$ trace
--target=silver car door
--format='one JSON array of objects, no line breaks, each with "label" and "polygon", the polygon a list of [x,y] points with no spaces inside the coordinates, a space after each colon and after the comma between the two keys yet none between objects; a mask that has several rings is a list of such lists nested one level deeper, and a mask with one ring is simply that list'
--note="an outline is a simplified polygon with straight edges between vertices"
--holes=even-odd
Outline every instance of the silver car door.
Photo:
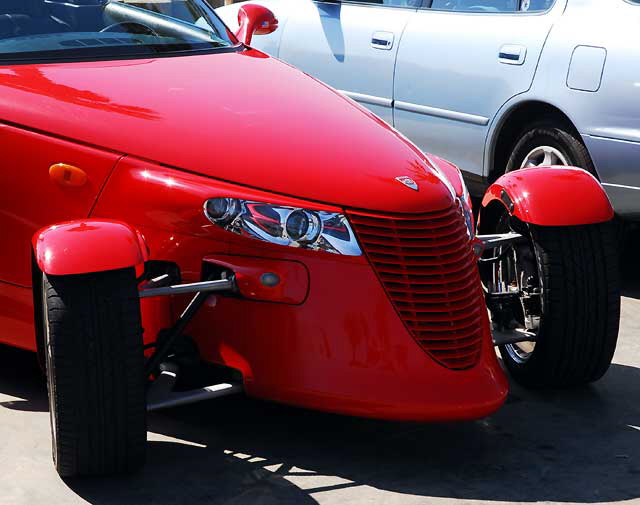
[{"label": "silver car door", "polygon": [[286,28],[281,37],[279,57],[311,75],[344,92],[367,107],[387,122],[392,124],[393,75],[399,40],[405,26],[421,0],[401,0],[323,1],[299,0],[294,12],[289,12]]},{"label": "silver car door", "polygon": [[483,162],[485,142],[490,124],[503,104],[515,95],[525,92],[530,88],[542,48],[556,18],[562,14],[567,0],[519,0],[426,0],[431,7],[423,7],[412,16],[401,39],[395,78],[394,125],[424,150],[450,160],[470,175],[483,176]]}]

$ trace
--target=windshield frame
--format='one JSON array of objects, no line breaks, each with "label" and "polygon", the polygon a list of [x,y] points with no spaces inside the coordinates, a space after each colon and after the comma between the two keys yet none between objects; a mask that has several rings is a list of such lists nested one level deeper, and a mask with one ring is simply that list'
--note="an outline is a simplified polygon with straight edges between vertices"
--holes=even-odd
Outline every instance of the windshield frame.
[{"label": "windshield frame", "polygon": [[[28,51],[0,52],[0,67],[18,65],[110,61],[161,58],[236,52],[244,50],[245,46],[239,41],[206,0],[195,0],[197,6],[207,17],[206,21],[215,31],[215,35],[226,37],[229,45],[215,46],[216,41],[212,39],[211,43],[204,41],[200,43],[186,41],[182,43],[178,42],[174,44],[148,44],[134,43],[132,38],[132,44],[118,44],[103,46],[94,46]],[[152,15],[156,15],[181,23],[190,24],[180,19],[152,12]],[[91,38],[92,34],[100,32],[86,32],[86,37]],[[72,33],[85,33],[83,32],[68,32]]]}]

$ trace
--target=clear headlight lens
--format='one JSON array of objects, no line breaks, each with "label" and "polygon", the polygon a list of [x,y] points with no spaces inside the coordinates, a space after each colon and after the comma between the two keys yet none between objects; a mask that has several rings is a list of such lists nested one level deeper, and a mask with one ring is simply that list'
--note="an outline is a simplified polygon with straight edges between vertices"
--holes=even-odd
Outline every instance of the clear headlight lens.
[{"label": "clear headlight lens", "polygon": [[276,244],[354,256],[363,254],[344,214],[275,205],[266,203],[230,198],[214,198],[206,201],[204,207],[205,216],[213,223],[230,232]]}]

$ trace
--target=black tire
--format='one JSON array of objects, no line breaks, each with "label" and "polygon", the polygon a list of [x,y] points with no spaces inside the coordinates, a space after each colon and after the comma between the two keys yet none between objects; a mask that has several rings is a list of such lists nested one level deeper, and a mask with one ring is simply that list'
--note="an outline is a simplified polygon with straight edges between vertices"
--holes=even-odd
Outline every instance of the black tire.
[{"label": "black tire", "polygon": [[42,283],[44,337],[51,422],[53,458],[56,469],[62,477],[127,473],[137,470],[144,462],[146,443],[146,410],[144,364],[140,307],[134,268],[89,274],[62,276],[43,276]]},{"label": "black tire", "polygon": [[530,125],[520,134],[514,145],[506,167],[506,172],[520,169],[527,155],[537,148],[544,146],[549,146],[556,149],[565,157],[568,166],[573,166],[584,169],[595,175],[595,169],[588,151],[577,135],[569,127],[561,126],[550,121],[544,121]]},{"label": "black tire", "polygon": [[519,362],[508,350],[508,346],[500,346],[500,353],[507,368],[517,382],[530,387],[573,386],[586,384],[597,380],[605,374],[611,362],[617,342],[620,314],[620,300],[618,258],[614,224],[607,223],[568,227],[544,227],[528,225],[533,243],[542,293],[540,323],[535,347],[524,362]]}]

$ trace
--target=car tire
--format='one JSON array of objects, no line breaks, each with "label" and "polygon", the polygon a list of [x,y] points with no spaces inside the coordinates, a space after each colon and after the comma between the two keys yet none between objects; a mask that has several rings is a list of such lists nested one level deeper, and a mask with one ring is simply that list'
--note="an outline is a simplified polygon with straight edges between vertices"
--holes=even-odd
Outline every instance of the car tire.
[{"label": "car tire", "polygon": [[60,276],[42,276],[42,306],[45,354],[51,421],[53,458],[56,469],[62,477],[131,473],[140,468],[144,462],[146,446],[146,411],[144,362],[140,305],[134,268],[97,273]]},{"label": "car tire", "polygon": [[517,382],[527,387],[547,387],[583,385],[597,380],[603,376],[611,363],[617,342],[620,313],[619,275],[615,228],[612,222],[605,223],[566,227],[548,227],[528,225],[529,234],[534,252],[541,289],[541,312],[535,345],[525,358],[521,359],[516,349],[522,349],[521,344],[500,345],[500,353],[507,369]]},{"label": "car tire", "polygon": [[[507,163],[506,173],[526,166],[547,165],[563,165],[580,167],[595,175],[594,165],[586,148],[577,135],[571,132],[570,128],[553,124],[545,121],[531,125],[522,132],[515,143]],[[549,154],[549,163],[544,158],[545,154]],[[544,152],[547,147],[549,148],[547,153]]]}]

